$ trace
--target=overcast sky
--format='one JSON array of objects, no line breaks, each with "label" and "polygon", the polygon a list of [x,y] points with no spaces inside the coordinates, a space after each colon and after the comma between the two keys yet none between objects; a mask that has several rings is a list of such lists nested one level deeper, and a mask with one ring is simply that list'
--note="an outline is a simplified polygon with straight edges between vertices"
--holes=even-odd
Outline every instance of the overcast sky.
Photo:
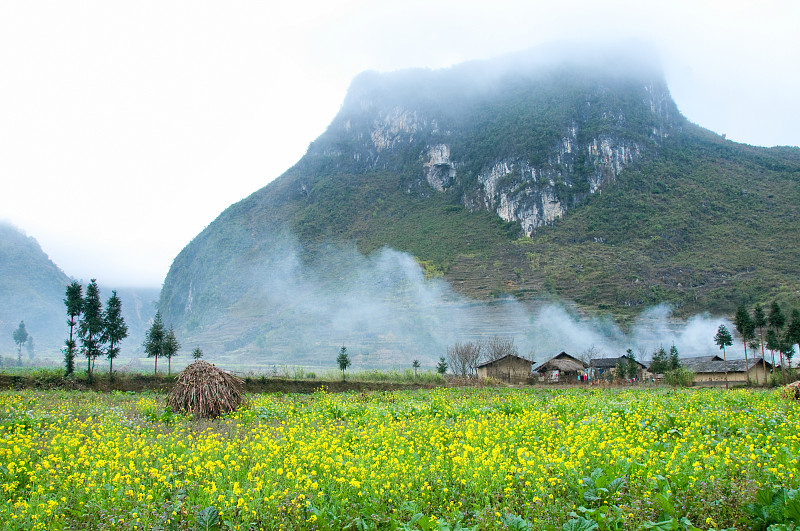
[{"label": "overcast sky", "polygon": [[634,38],[647,40],[659,51],[674,99],[688,119],[737,141],[757,145],[800,145],[800,36],[800,1],[676,0],[668,1],[449,1],[413,0],[385,2],[352,0],[274,2],[146,1],[8,1],[0,4],[0,220],[8,220],[38,240],[50,257],[70,276],[112,286],[160,286],[175,255],[226,207],[254,192],[294,164],[337,113],[351,79],[362,70],[388,71],[410,67],[444,67],[472,59],[487,58],[555,41],[583,43]]}]

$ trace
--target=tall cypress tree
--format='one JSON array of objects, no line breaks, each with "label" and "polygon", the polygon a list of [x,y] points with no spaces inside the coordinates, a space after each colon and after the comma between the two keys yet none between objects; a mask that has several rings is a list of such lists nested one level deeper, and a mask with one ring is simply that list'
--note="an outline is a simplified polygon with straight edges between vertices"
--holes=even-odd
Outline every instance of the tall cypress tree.
[{"label": "tall cypress tree", "polygon": [[87,360],[87,371],[90,378],[92,376],[94,360],[102,354],[104,323],[102,305],[100,299],[100,292],[95,279],[91,279],[90,283],[87,287],[85,296],[82,308],[83,314],[78,327],[79,334],[81,342],[81,350]]},{"label": "tall cypress tree", "polygon": [[[793,309],[787,326],[786,337],[787,342],[793,347],[794,344],[798,344],[800,348],[800,310],[796,309]],[[791,368],[791,357],[789,360],[789,368]]]},{"label": "tall cypress tree", "polygon": [[[759,332],[759,341],[761,345],[762,355],[762,363],[766,379],[767,377],[767,373],[765,355],[764,328],[767,324],[766,317],[763,308],[760,304],[755,304],[753,316],[753,323],[755,327]],[[773,368],[774,366],[774,358],[773,360]]]},{"label": "tall cypress tree", "polygon": [[670,349],[669,354],[669,370],[677,370],[680,366],[680,362],[679,355],[677,347],[673,344]]},{"label": "tall cypress tree", "polygon": [[147,332],[145,341],[143,344],[147,357],[151,357],[155,358],[155,363],[154,374],[157,374],[157,362],[158,358],[162,353],[165,336],[165,331],[160,311],[157,311],[152,324],[150,328]]},{"label": "tall cypress tree", "polygon": [[649,367],[649,371],[655,374],[661,374],[666,373],[669,369],[669,362],[667,352],[662,346],[653,352],[651,362]]},{"label": "tall cypress tree", "polygon": [[67,286],[64,301],[67,311],[68,319],[67,324],[70,328],[70,333],[69,338],[65,342],[64,356],[65,368],[65,374],[68,376],[74,372],[75,366],[75,360],[76,344],[73,334],[74,328],[81,313],[83,304],[83,289],[80,283],[74,281]]},{"label": "tall cypress tree", "polygon": [[176,337],[173,329],[171,326],[165,336],[162,348],[162,355],[168,359],[168,375],[171,375],[171,358],[177,354],[181,346]]},{"label": "tall cypress tree", "polygon": [[18,354],[18,365],[22,367],[21,355],[21,351],[22,347],[28,339],[29,335],[26,330],[25,325],[23,321],[21,321],[17,329],[13,333],[13,338],[15,342],[19,347]]},{"label": "tall cypress tree", "polygon": [[777,340],[777,348],[780,358],[781,374],[784,385],[785,383],[785,377],[783,357],[782,339],[782,331],[785,324],[786,320],[777,302],[778,301],[772,301],[767,319],[769,325],[775,332],[775,337]]},{"label": "tall cypress tree", "polygon": [[715,343],[717,344],[719,348],[723,350],[723,359],[724,363],[725,375],[726,389],[728,389],[728,380],[727,361],[725,347],[732,345],[732,337],[730,333],[725,325],[721,324],[718,329],[717,333],[714,338]]},{"label": "tall cypress tree", "polygon": [[119,343],[128,336],[128,328],[122,315],[121,305],[121,301],[117,295],[116,291],[112,291],[112,296],[108,299],[104,316],[104,324],[103,341],[108,344],[106,355],[110,362],[109,373],[109,378],[113,377],[113,361],[118,355],[120,351]]}]

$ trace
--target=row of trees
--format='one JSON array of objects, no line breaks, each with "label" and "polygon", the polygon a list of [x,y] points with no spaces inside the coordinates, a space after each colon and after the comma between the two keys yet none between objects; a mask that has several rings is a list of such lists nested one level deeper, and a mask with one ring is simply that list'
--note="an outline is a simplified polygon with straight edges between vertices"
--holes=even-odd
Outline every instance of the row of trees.
[{"label": "row of trees", "polygon": [[[157,374],[157,365],[159,356],[168,360],[168,375],[171,374],[171,359],[177,354],[181,347],[175,335],[173,327],[166,329],[161,316],[160,311],[157,310],[153,323],[147,332],[143,346],[148,358],[154,358],[155,362],[154,373]],[[193,353],[193,357],[199,360],[202,356],[202,351],[197,347]]]},{"label": "row of trees", "polygon": [[668,353],[662,346],[660,348],[653,352],[651,362],[649,367],[649,371],[655,374],[664,374],[679,369],[681,365],[680,363],[678,350],[674,344],[670,348]]},{"label": "row of trees", "polygon": [[743,304],[739,306],[734,317],[734,323],[736,330],[741,337],[745,346],[745,358],[748,359],[748,346],[755,352],[760,346],[766,372],[765,355],[765,349],[770,351],[773,367],[776,366],[775,359],[775,352],[779,353],[781,371],[784,366],[784,357],[790,370],[794,353],[794,344],[800,343],[800,311],[796,309],[791,310],[788,322],[778,303],[774,300],[766,313],[761,305],[755,305],[752,316]]},{"label": "row of trees", "polygon": [[[342,374],[342,379],[345,380],[345,372],[347,368],[351,366],[351,361],[345,346],[342,346],[336,359],[337,364]],[[440,357],[439,362],[436,368],[438,374],[444,375],[447,371],[449,365],[444,357]],[[418,359],[414,359],[412,363],[412,368],[414,372],[414,377],[416,380],[418,368],[422,367]],[[202,352],[197,348],[193,354],[194,357],[195,352],[200,352],[200,357],[202,357]],[[194,359],[199,359],[196,355]]]},{"label": "row of trees", "polygon": [[[128,328],[123,318],[121,301],[114,290],[104,309],[100,300],[100,292],[95,279],[91,279],[84,296],[82,285],[75,280],[67,286],[64,302],[67,310],[69,331],[69,337],[65,342],[64,355],[65,371],[67,375],[74,373],[76,356],[80,353],[87,358],[87,373],[91,377],[93,373],[95,360],[104,355],[109,361],[109,374],[113,376],[113,360],[120,354],[120,342],[128,336]],[[168,359],[168,374],[171,374],[171,360],[178,352],[181,347],[171,326],[167,331],[164,325],[160,312],[157,312],[153,322],[147,333],[143,346],[148,357],[155,358],[155,373],[159,357]],[[192,354],[195,360],[203,357],[202,351],[198,346]]]},{"label": "row of trees", "polygon": [[[767,374],[765,349],[771,352],[771,363],[773,367],[778,367],[775,362],[775,352],[779,352],[779,364],[781,375],[785,384],[784,357],[790,370],[794,353],[794,345],[800,343],[800,312],[797,308],[792,310],[788,322],[778,303],[774,300],[766,313],[760,303],[754,306],[752,316],[743,303],[738,307],[734,319],[734,324],[736,331],[743,340],[747,371],[750,367],[748,352],[748,346],[753,352],[761,349],[763,369]],[[727,382],[727,361],[725,348],[732,345],[733,338],[729,330],[724,325],[720,325],[714,338],[715,342],[723,352]]]},{"label": "row of trees", "polygon": [[[65,342],[64,353],[65,371],[67,375],[74,373],[76,356],[80,352],[87,360],[87,374],[92,377],[95,360],[103,355],[110,361],[109,374],[113,374],[113,361],[119,354],[121,341],[128,336],[128,328],[122,315],[122,304],[115,290],[108,300],[104,311],[100,298],[100,292],[95,279],[91,279],[84,296],[82,285],[75,280],[67,286],[65,302],[68,317],[69,337]],[[77,335],[74,333],[77,325]],[[80,349],[77,348],[80,341]]]}]

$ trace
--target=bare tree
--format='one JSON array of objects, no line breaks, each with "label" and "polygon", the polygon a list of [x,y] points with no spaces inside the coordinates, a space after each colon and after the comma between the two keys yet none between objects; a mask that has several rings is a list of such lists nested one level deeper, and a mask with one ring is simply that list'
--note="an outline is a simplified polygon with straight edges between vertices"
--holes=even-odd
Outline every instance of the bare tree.
[{"label": "bare tree", "polygon": [[576,356],[576,357],[588,365],[592,359],[597,359],[603,357],[601,350],[597,348],[593,343],[591,346]]},{"label": "bare tree", "polygon": [[496,335],[485,342],[484,346],[485,356],[488,361],[495,361],[509,355],[520,356],[513,337],[505,337]]},{"label": "bare tree", "polygon": [[483,350],[483,344],[474,342],[457,343],[447,349],[447,359],[449,367],[455,375],[463,377],[472,376],[476,374],[476,367],[481,361]]}]

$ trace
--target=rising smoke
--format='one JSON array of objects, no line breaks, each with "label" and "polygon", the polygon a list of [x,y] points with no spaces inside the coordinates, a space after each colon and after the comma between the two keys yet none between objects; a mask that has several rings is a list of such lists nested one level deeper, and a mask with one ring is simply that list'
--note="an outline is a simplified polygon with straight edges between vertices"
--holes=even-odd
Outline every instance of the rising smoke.
[{"label": "rising smoke", "polygon": [[422,269],[412,256],[387,247],[366,257],[353,247],[327,245],[310,260],[295,238],[285,238],[275,245],[269,262],[257,267],[262,289],[258,297],[263,307],[258,316],[262,324],[251,329],[251,346],[264,363],[332,364],[338,347],[346,345],[358,367],[407,367],[413,359],[419,359],[425,367],[432,367],[452,343],[487,339],[495,335],[513,337],[521,354],[541,362],[563,351],[576,355],[590,349],[601,357],[617,357],[630,348],[641,358],[647,359],[660,345],[667,349],[674,344],[683,357],[718,353],[712,337],[721,322],[733,330],[728,320],[699,314],[684,322],[674,319],[668,306],[662,305],[644,311],[633,325],[624,330],[609,317],[586,316],[570,304],[549,302],[523,303],[510,298],[489,302],[479,302],[460,295],[442,278],[427,279]]}]

